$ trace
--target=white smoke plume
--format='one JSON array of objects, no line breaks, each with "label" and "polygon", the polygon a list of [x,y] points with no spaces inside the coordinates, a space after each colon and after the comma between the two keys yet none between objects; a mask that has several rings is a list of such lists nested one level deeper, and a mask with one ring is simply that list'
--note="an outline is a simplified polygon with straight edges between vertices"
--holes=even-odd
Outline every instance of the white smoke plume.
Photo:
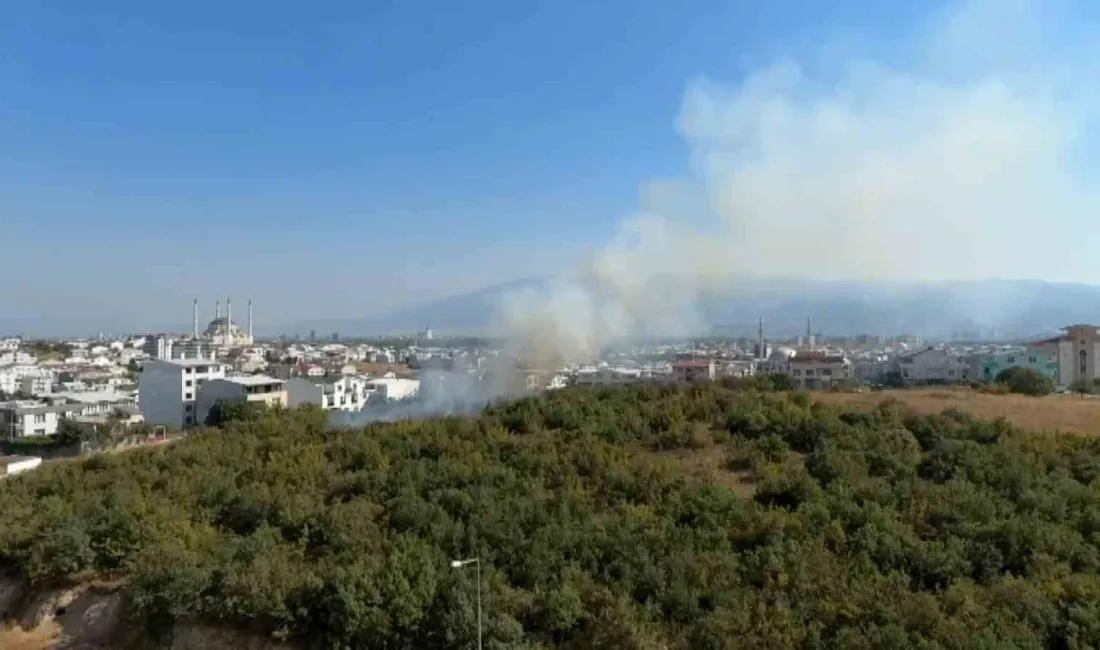
[{"label": "white smoke plume", "polygon": [[500,310],[505,329],[535,364],[591,360],[602,346],[647,334],[674,334],[692,331],[699,322],[694,306],[701,291],[729,285],[741,273],[826,279],[909,280],[1024,278],[1096,281],[1098,268],[1088,258],[1100,232],[1100,220],[1090,216],[1097,197],[1079,158],[1096,102],[1090,56],[1079,47],[1060,52],[1041,46],[1056,33],[1037,3],[987,0],[965,3],[932,18],[903,54],[886,60],[853,57],[837,69],[819,61],[784,60],[728,86],[705,78],[689,84],[677,126],[690,145],[694,177],[682,185],[704,197],[705,215],[665,203],[625,222],[619,239],[595,254],[589,265],[542,288],[509,295]]}]

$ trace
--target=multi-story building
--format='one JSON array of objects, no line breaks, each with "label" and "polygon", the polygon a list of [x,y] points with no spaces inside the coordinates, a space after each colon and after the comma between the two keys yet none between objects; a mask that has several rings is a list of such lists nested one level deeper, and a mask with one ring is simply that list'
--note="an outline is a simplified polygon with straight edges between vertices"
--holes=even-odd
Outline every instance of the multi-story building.
[{"label": "multi-story building", "polygon": [[360,411],[369,397],[366,380],[358,377],[348,376],[329,376],[322,378],[296,377],[286,380],[287,404],[291,409],[306,404],[313,404],[325,410]]},{"label": "multi-story building", "polygon": [[827,388],[835,383],[850,381],[854,376],[850,360],[842,354],[834,354],[822,351],[800,350],[790,357],[787,364],[792,382],[802,387],[812,389]]},{"label": "multi-story building", "polygon": [[941,348],[927,348],[900,356],[896,359],[895,370],[899,375],[903,383],[912,385],[954,383],[969,380],[970,367],[967,362]]},{"label": "multi-story building", "polygon": [[260,375],[246,375],[211,379],[202,385],[196,405],[198,424],[204,423],[215,404],[220,401],[244,401],[262,403],[269,407],[286,407],[288,403],[288,395],[282,380]]},{"label": "multi-story building", "polygon": [[372,399],[379,399],[390,401],[406,399],[415,396],[419,392],[420,380],[391,377],[368,379],[366,383],[368,391],[372,393]]},{"label": "multi-story building", "polygon": [[714,380],[716,376],[716,371],[714,361],[680,361],[673,364],[673,380],[683,383],[688,382]]},{"label": "multi-story building", "polygon": [[25,376],[20,380],[19,384],[21,392],[25,395],[37,397],[47,395],[52,392],[53,384],[53,377],[48,373],[38,373]]},{"label": "multi-story building", "polygon": [[21,342],[20,338],[5,338],[0,340],[0,352],[13,352],[19,349]]},{"label": "multi-story building", "polygon": [[143,351],[149,358],[162,360],[171,359],[173,356],[174,341],[170,338],[165,336],[149,336],[146,340],[143,346]]},{"label": "multi-story building", "polygon": [[174,430],[201,424],[203,420],[197,417],[196,398],[205,382],[225,378],[225,365],[206,359],[188,359],[166,360],[147,360],[143,365],[139,381],[139,403],[146,422],[154,426],[162,426]]},{"label": "multi-story building", "polygon": [[1057,354],[1049,348],[1030,346],[1026,349],[1010,350],[1001,350],[973,356],[969,359],[970,377],[978,381],[993,381],[1000,372],[1009,368],[1020,367],[1034,370],[1048,377],[1055,383],[1060,383],[1060,371]]},{"label": "multi-story building", "polygon": [[593,368],[581,369],[574,375],[573,382],[575,386],[616,386],[633,385],[644,379],[642,371],[637,369],[620,369],[603,367],[605,368]]},{"label": "multi-story building", "polygon": [[5,439],[13,439],[22,437],[52,435],[58,433],[58,426],[61,419],[73,413],[74,407],[63,405],[54,406],[33,402],[18,401],[16,402],[0,403],[0,428]]},{"label": "multi-story building", "polygon": [[1100,365],[1097,360],[1100,350],[1100,328],[1093,325],[1079,324],[1065,327],[1062,334],[1056,337],[1031,344],[1029,348],[1052,356],[1057,359],[1058,371],[1057,385],[1068,386],[1080,379],[1091,380],[1097,378]]}]

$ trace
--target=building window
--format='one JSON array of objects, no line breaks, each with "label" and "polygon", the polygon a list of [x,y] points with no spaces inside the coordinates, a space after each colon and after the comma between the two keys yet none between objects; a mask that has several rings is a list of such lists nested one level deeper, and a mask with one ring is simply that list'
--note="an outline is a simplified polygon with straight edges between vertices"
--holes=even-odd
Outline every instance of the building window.
[{"label": "building window", "polygon": [[1088,365],[1087,360],[1087,351],[1082,349],[1079,353],[1079,375],[1082,377],[1087,377],[1087,369]]},{"label": "building window", "polygon": [[830,369],[822,369],[821,371],[821,375],[824,376],[831,376],[832,374],[832,370]]},{"label": "building window", "polygon": [[46,414],[35,414],[34,417],[34,424],[44,424],[46,421]]},{"label": "building window", "polygon": [[187,380],[185,383],[185,387],[192,387],[194,382],[191,380]]},{"label": "building window", "polygon": [[184,411],[188,413],[192,412],[193,408],[193,404],[187,404],[186,403]]},{"label": "building window", "polygon": [[192,374],[194,371],[194,369],[189,367],[185,369],[185,373],[188,374]]},{"label": "building window", "polygon": [[799,369],[793,369],[791,373],[795,376],[801,376],[801,370]]},{"label": "building window", "polygon": [[1015,356],[1008,356],[1006,360],[1007,364],[1015,364],[1016,360],[1015,361]]},{"label": "building window", "polygon": [[954,377],[955,375],[955,371],[953,370],[949,370],[948,372],[948,376],[950,377]]},{"label": "building window", "polygon": [[184,397],[186,400],[190,400],[193,399],[193,393],[186,393]]},{"label": "building window", "polygon": [[1036,356],[1029,356],[1028,359],[1028,363],[1033,364],[1037,364],[1038,360]]}]

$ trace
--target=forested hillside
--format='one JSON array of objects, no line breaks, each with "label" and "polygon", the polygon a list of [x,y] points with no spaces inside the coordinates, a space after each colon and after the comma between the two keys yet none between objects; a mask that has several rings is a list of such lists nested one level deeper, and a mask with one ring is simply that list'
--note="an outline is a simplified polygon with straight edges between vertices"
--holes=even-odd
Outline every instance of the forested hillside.
[{"label": "forested hillside", "polygon": [[40,586],[88,572],[122,578],[125,610],[153,636],[166,635],[175,619],[218,619],[317,648],[470,648],[476,638],[475,570],[450,568],[451,559],[481,557],[483,566],[486,648],[1086,648],[1100,646],[1100,442],[1091,437],[1025,435],[1003,422],[982,422],[956,412],[917,416],[890,401],[867,413],[813,403],[808,394],[771,392],[761,383],[559,391],[491,408],[480,416],[378,425],[356,430],[327,430],[323,413],[308,411],[255,416],[169,447],[54,466],[0,483],[0,572]]}]

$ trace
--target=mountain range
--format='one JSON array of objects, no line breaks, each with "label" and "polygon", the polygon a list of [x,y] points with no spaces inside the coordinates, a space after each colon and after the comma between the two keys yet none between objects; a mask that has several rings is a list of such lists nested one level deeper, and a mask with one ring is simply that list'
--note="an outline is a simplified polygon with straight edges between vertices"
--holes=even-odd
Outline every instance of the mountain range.
[{"label": "mountain range", "polygon": [[[861,334],[916,334],[920,335],[1010,338],[1049,333],[1071,323],[1100,321],[1100,286],[1027,280],[995,280],[939,282],[891,281],[828,281],[785,278],[741,277],[699,299],[695,307],[701,319],[701,334],[719,332],[747,334],[756,332],[758,319],[763,318],[768,335],[789,336],[803,332],[810,317],[815,333],[837,336]],[[411,334],[430,326],[438,335],[492,333],[494,308],[506,293],[545,286],[549,280],[532,277],[412,306],[375,318],[319,319],[287,325],[283,332],[305,334],[314,329],[319,335],[338,331],[343,336]]]}]

